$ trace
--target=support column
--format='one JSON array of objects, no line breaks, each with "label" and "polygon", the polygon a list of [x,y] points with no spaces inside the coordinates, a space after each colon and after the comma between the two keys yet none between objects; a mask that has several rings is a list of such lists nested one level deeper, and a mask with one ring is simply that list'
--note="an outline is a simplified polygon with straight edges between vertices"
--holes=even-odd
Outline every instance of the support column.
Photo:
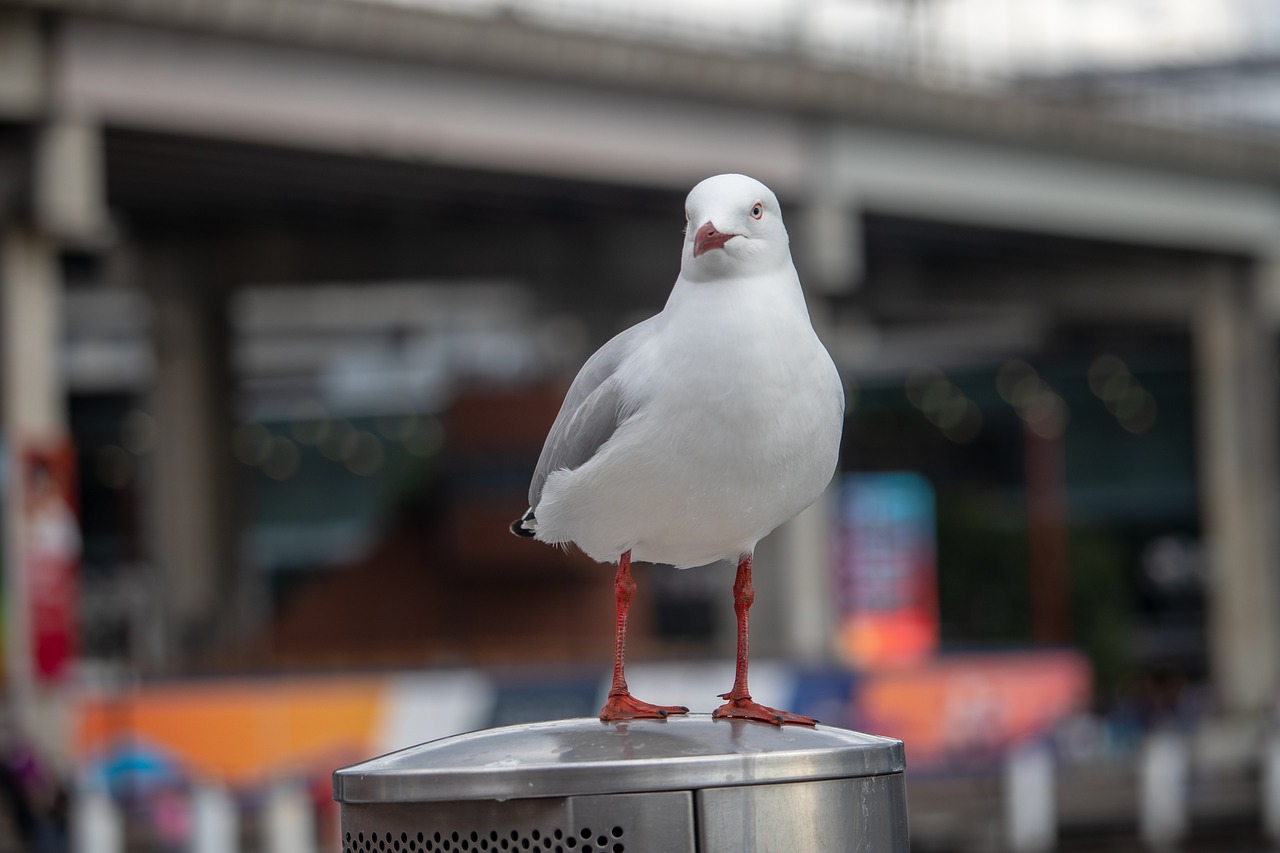
[{"label": "support column", "polygon": [[1208,269],[1192,324],[1196,360],[1199,476],[1205,539],[1209,563],[1209,602],[1208,623],[1211,671],[1219,702],[1227,712],[1260,712],[1269,708],[1276,698],[1280,643],[1275,616],[1278,607],[1276,518],[1277,494],[1275,346],[1267,330],[1257,282],[1238,268],[1223,263]]},{"label": "support column", "polygon": [[[762,542],[765,557],[756,564],[765,568],[757,574],[756,586],[762,597],[781,600],[780,619],[757,618],[767,630],[758,632],[769,647],[792,659],[818,661],[831,657],[835,632],[830,559],[831,522],[841,473],[837,470],[834,481],[813,504]],[[850,293],[862,284],[863,266],[862,220],[856,199],[845,190],[832,187],[822,179],[823,171],[814,171],[808,193],[793,218],[793,256],[800,273],[813,326],[824,343],[834,340],[829,297]],[[828,138],[820,134],[814,140],[813,164],[829,163],[834,156]]]},{"label": "support column", "polygon": [[837,489],[833,483],[816,502],[773,534],[779,541],[771,574],[777,575],[784,617],[779,639],[782,651],[788,658],[807,661],[819,661],[830,657],[835,631],[832,604],[829,544],[831,534],[832,502]]},{"label": "support column", "polygon": [[[859,196],[860,189],[847,171],[848,141],[833,125],[821,123],[812,127],[808,140],[807,173],[804,180],[804,197],[790,220],[794,259],[812,309],[816,296],[847,295],[861,287],[865,273],[864,208]],[[820,336],[827,330],[816,323]]]},{"label": "support column", "polygon": [[33,161],[33,177],[32,208],[43,232],[57,237],[63,244],[91,248],[102,248],[114,238],[105,202],[104,156],[101,127],[95,121],[63,115],[41,127]]},{"label": "support column", "polygon": [[236,594],[237,547],[233,521],[233,464],[231,456],[224,301],[192,278],[186,266],[176,264],[151,265],[146,272],[154,304],[154,341],[157,367],[149,408],[157,425],[157,444],[148,488],[150,509],[148,513],[158,587],[160,634],[165,640],[151,650],[164,657],[153,662],[171,666],[190,654],[207,653],[227,641],[234,632],[239,609]]},{"label": "support column", "polygon": [[851,293],[860,287],[865,273],[862,216],[853,199],[834,197],[820,189],[799,211],[795,238],[796,262],[810,300],[819,295],[841,295]]},{"label": "support column", "polygon": [[36,740],[50,755],[65,756],[66,742],[61,726],[65,722],[52,692],[37,686],[33,656],[31,609],[26,567],[29,545],[24,515],[30,502],[22,463],[24,451],[53,449],[64,443],[67,433],[65,393],[59,368],[62,286],[55,243],[25,226],[11,225],[0,233],[0,370],[3,379],[4,499],[3,603],[5,676],[22,731]]},{"label": "support column", "polygon": [[[59,264],[59,251],[67,245],[103,246],[111,234],[103,193],[101,129],[92,121],[56,114],[34,128],[23,207],[31,219],[0,223],[0,380],[3,386],[4,499],[4,664],[9,695],[21,729],[49,759],[69,760],[69,708],[59,682],[74,656],[78,594],[79,529],[71,507],[74,502],[74,452],[69,439],[66,398],[60,364],[63,286]],[[6,74],[16,77],[0,86],[6,99],[22,95],[34,106],[45,99],[45,46],[37,18],[7,14],[0,16],[0,39],[11,51],[2,62]]]},{"label": "support column", "polygon": [[[813,663],[828,660],[833,656],[836,630],[836,615],[833,602],[830,543],[840,475],[837,470],[832,482],[814,503],[763,539],[757,546],[753,580],[759,604],[752,610],[751,639],[752,649],[763,655]],[[721,648],[731,648],[729,634],[730,620],[723,619],[718,638]]]}]

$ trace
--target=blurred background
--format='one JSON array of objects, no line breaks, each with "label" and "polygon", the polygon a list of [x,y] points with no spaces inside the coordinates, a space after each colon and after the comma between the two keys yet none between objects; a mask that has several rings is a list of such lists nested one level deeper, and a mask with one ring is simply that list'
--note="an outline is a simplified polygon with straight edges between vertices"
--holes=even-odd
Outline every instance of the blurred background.
[{"label": "blurred background", "polygon": [[[0,409],[3,413],[3,711],[0,717],[0,850],[340,850],[328,775],[336,766],[461,730],[597,712],[608,682],[612,573],[582,557],[511,537],[544,435],[578,366],[605,339],[660,309],[678,270],[684,194],[711,173],[745,171],[780,195],[814,320],[847,385],[842,465],[825,499],[760,545],[752,629],[755,697],[836,724],[906,739],[914,847],[942,851],[1169,848],[1261,851],[1280,836],[1280,743],[1273,730],[1280,670],[1276,332],[1280,324],[1280,6],[1267,0],[264,0],[6,0],[0,3]],[[628,676],[637,693],[707,711],[732,681],[732,566],[684,572],[641,566]]]}]

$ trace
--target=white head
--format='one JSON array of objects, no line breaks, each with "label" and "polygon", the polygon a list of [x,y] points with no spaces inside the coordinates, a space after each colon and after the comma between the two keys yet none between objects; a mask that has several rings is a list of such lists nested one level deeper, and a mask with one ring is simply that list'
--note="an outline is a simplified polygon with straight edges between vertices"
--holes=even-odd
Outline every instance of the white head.
[{"label": "white head", "polygon": [[763,273],[791,264],[788,236],[783,223],[779,204],[773,192],[758,180],[739,174],[725,174],[703,180],[692,189],[686,200],[686,229],[681,268],[682,278],[693,281],[704,281],[731,276]]}]

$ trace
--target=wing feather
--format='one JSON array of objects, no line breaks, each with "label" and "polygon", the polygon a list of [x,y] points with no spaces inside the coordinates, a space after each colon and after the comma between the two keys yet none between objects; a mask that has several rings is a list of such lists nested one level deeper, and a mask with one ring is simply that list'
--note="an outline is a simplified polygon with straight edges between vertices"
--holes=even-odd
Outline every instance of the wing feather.
[{"label": "wing feather", "polygon": [[529,492],[530,505],[535,511],[548,475],[556,470],[577,468],[591,458],[601,446],[607,442],[628,414],[622,384],[617,374],[618,367],[651,333],[657,317],[653,317],[616,335],[588,359],[572,383],[560,410],[549,432],[532,479]]}]

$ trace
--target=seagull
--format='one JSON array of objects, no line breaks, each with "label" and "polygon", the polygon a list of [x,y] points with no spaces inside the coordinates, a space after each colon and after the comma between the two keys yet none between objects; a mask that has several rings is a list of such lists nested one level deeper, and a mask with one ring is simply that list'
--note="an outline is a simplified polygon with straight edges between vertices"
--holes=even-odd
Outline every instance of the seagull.
[{"label": "seagull", "polygon": [[572,543],[598,562],[615,564],[616,628],[613,679],[600,719],[607,722],[688,713],[684,706],[651,704],[631,697],[623,674],[629,608],[636,588],[631,572],[631,559],[686,568],[724,561],[738,562],[733,591],[737,630],[736,680],[713,717],[813,726],[817,720],[755,703],[748,689],[748,612],[753,602],[752,555],[759,540],[817,500],[835,471],[844,417],[844,389],[833,362],[812,328],[777,199],[765,184],[744,175],[726,174],[704,179],[688,194],[680,273],[662,311],[615,336],[588,359],[572,383],[548,435],[530,485],[528,511],[510,527],[518,535],[565,547]]}]

